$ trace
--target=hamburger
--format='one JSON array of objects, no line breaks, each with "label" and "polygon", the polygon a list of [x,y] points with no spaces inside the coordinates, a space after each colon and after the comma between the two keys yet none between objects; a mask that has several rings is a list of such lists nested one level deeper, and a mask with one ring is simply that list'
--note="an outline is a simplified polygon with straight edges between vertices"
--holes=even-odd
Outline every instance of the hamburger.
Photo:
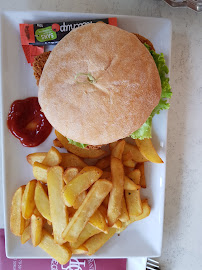
[{"label": "hamburger", "polygon": [[69,142],[80,147],[87,147],[89,144],[95,147],[113,142],[126,137],[130,136],[135,139],[151,138],[151,128],[153,116],[162,110],[170,108],[167,100],[172,94],[168,79],[166,75],[168,72],[163,54],[157,54],[149,41],[142,37],[126,31],[114,26],[103,23],[92,23],[75,29],[65,36],[55,47],[51,53],[46,53],[45,59],[36,59],[34,64],[35,76],[38,80],[39,84],[39,91],[38,96],[40,105],[47,119],[54,128],[67,138]]}]

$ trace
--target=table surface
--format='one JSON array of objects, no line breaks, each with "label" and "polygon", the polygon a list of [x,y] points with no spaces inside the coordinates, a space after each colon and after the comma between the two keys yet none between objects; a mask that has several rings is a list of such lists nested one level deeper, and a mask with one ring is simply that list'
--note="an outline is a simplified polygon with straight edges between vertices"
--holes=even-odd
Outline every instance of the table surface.
[{"label": "table surface", "polygon": [[[199,210],[202,203],[202,183],[201,179],[202,171],[202,159],[199,154],[202,153],[202,126],[200,123],[200,116],[202,116],[202,78],[201,74],[202,58],[202,13],[198,14],[190,9],[182,8],[180,9],[172,8],[162,1],[158,0],[105,0],[101,1],[97,0],[16,0],[10,0],[8,1],[0,0],[0,11],[5,10],[43,10],[77,12],[108,13],[117,14],[162,17],[171,19],[173,27],[171,68],[170,78],[173,91],[173,95],[169,112],[168,131],[167,174],[165,209],[164,232],[162,255],[159,259],[162,269],[168,270],[172,269],[179,270],[192,268],[197,270],[202,269],[202,234],[201,230],[202,220],[202,211]],[[2,211],[0,211],[0,228],[3,224]],[[2,195],[0,192],[1,206],[2,204]]]}]

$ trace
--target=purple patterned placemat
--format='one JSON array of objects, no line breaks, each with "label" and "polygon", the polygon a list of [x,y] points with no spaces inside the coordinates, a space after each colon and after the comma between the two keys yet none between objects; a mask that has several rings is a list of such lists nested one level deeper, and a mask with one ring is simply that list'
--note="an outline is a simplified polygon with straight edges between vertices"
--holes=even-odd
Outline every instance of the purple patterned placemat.
[{"label": "purple patterned placemat", "polygon": [[127,260],[125,259],[90,259],[92,258],[84,259],[79,259],[73,258],[65,265],[60,265],[56,260],[52,259],[8,259],[5,254],[5,245],[4,230],[0,228],[0,270],[126,270],[126,266]]}]

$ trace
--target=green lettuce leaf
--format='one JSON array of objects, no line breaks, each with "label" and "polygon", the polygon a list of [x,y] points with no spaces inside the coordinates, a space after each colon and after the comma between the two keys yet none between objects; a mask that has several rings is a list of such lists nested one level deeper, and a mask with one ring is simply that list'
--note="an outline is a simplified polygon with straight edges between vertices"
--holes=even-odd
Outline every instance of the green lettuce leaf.
[{"label": "green lettuce leaf", "polygon": [[82,148],[84,148],[89,145],[87,144],[83,144],[75,141],[68,138],[67,138],[69,143],[76,146]]},{"label": "green lettuce leaf", "polygon": [[152,121],[152,117],[150,116],[147,120],[141,127],[142,128],[140,128],[131,134],[131,137],[134,139],[138,139],[143,140],[145,138],[151,138],[151,129]]},{"label": "green lettuce leaf", "polygon": [[145,45],[147,49],[148,49],[152,56],[156,64],[160,77],[162,89],[161,98],[158,105],[156,106],[147,120],[140,128],[131,134],[132,139],[138,139],[142,140],[146,138],[151,138],[152,136],[152,119],[154,115],[159,114],[161,110],[169,109],[170,105],[167,101],[168,98],[171,98],[172,94],[171,89],[171,87],[169,83],[169,79],[166,75],[168,74],[169,70],[167,66],[166,67],[165,59],[163,53],[159,54],[149,48],[151,47],[146,44]]}]

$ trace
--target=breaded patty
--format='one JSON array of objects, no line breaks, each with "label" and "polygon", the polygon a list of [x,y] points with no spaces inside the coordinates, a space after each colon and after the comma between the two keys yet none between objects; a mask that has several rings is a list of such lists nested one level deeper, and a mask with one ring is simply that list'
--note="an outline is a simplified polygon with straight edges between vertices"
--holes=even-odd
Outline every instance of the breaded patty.
[{"label": "breaded patty", "polygon": [[155,50],[152,43],[147,39],[143,36],[140,35],[136,33],[134,33],[141,42],[142,43],[144,44],[145,42],[149,47],[150,45],[150,47],[154,52]]},{"label": "breaded patty", "polygon": [[35,59],[33,63],[33,65],[34,75],[36,79],[36,84],[39,85],[39,81],[45,64],[51,52],[50,50],[49,52],[45,52],[35,57]]}]

